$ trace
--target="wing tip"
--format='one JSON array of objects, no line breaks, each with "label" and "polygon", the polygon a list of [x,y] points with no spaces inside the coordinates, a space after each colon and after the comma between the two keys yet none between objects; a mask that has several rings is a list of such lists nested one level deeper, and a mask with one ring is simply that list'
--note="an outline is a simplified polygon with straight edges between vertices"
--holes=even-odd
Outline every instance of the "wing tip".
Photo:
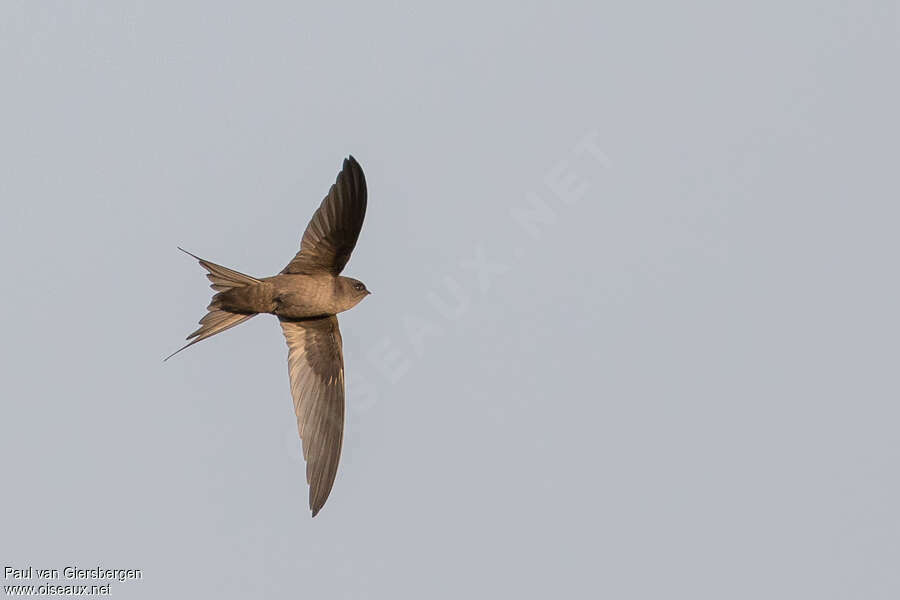
[{"label": "wing tip", "polygon": [[350,170],[362,172],[362,168],[356,158],[351,154],[344,159],[342,166],[342,171]]}]

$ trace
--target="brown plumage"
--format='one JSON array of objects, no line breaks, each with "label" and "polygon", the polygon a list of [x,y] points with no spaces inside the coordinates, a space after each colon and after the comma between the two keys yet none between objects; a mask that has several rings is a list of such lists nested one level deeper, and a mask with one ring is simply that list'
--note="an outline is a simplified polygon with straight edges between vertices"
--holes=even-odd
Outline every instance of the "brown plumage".
[{"label": "brown plumage", "polygon": [[340,275],[354,248],[364,220],[367,201],[366,182],[361,168],[352,156],[345,160],[335,183],[313,216],[302,238],[300,251],[280,273],[272,277],[255,278],[194,256],[208,272],[207,277],[216,292],[198,329],[187,338],[189,342],[166,359],[195,343],[241,323],[259,313],[269,313],[278,316],[289,348],[288,360],[291,388],[310,488],[309,503],[314,517],[324,504],[334,483],[341,451],[344,411],[344,380],[342,342],[336,314],[350,309],[370,293],[360,281]]}]

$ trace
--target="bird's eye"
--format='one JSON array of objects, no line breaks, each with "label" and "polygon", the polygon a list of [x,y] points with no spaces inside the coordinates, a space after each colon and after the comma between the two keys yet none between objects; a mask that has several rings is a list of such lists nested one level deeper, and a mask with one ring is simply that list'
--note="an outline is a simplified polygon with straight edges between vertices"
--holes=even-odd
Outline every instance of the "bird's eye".
[{"label": "bird's eye", "polygon": [[365,288],[364,284],[360,283],[356,283],[355,286],[354,286],[357,291],[363,291]]}]

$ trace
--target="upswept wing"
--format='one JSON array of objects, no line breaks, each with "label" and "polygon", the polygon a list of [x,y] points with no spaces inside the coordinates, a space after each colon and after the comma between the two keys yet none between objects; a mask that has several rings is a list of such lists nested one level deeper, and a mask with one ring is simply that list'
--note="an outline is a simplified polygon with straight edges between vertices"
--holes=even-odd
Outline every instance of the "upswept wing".
[{"label": "upswept wing", "polygon": [[348,261],[357,241],[365,216],[367,201],[367,191],[365,179],[362,169],[355,159],[351,156],[344,160],[343,167],[336,180],[310,221],[302,238],[300,251],[281,273],[288,274],[305,274],[328,273],[338,276]]}]

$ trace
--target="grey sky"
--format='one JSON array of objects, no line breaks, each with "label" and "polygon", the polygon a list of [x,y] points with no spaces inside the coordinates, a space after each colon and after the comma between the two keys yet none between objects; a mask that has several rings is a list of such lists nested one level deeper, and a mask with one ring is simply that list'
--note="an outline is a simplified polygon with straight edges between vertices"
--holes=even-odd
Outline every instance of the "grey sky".
[{"label": "grey sky", "polygon": [[[900,593],[898,318],[898,4],[825,2],[455,3],[440,8],[412,3],[3,2],[0,6],[0,202],[0,249],[4,278],[0,566],[142,568],[143,581],[111,584],[115,598],[205,597],[474,598],[896,599]],[[370,194],[366,224],[345,274],[364,280],[374,295],[341,318],[348,382],[348,416],[341,470],[327,506],[311,521],[288,383],[285,343],[274,318],[262,316],[161,363],[201,318],[210,295],[202,269],[174,246],[252,275],[274,275],[295,254],[305,224],[350,152],[365,168]]]}]

